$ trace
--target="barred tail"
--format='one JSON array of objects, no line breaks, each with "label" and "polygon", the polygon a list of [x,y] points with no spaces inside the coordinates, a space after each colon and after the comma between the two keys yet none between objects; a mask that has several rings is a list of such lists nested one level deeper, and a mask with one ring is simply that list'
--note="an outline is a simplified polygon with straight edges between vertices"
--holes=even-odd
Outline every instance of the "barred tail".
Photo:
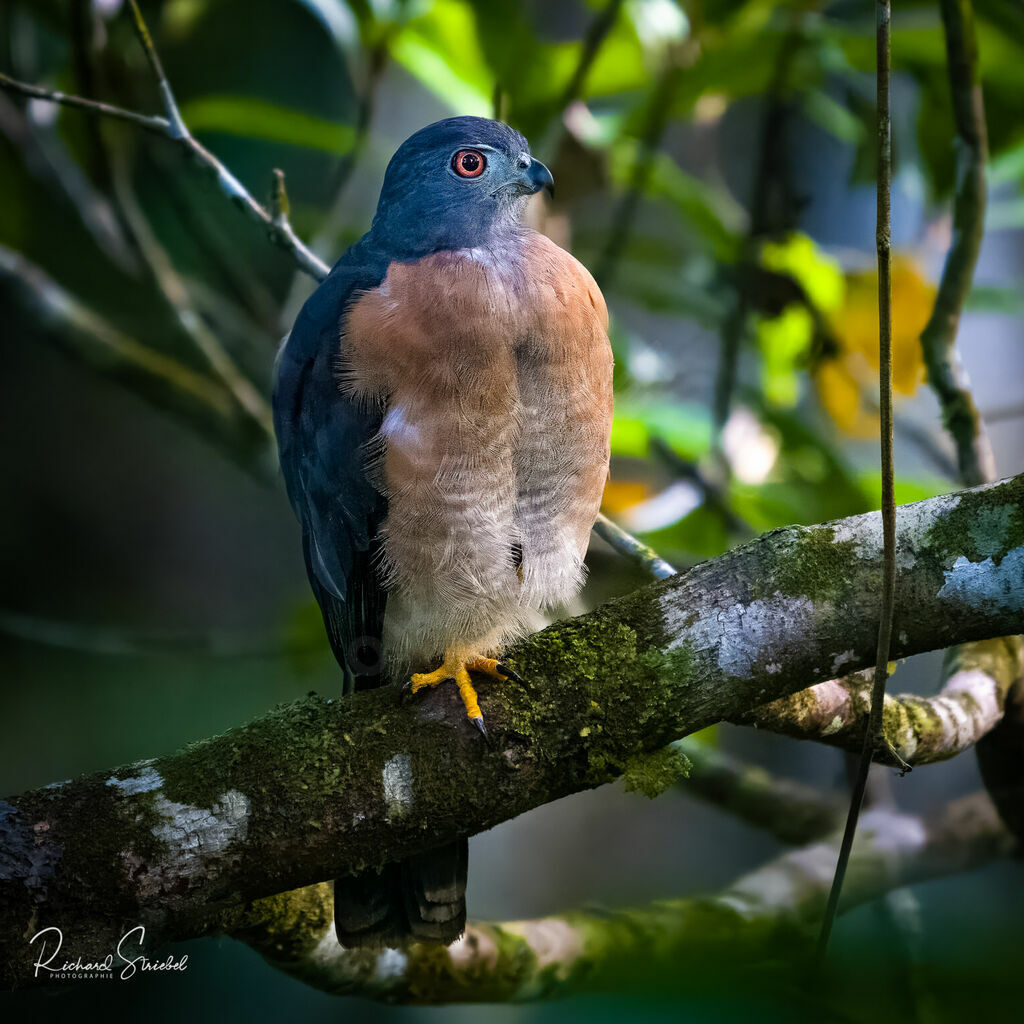
[{"label": "barred tail", "polygon": [[468,840],[461,838],[449,844],[387,865],[380,871],[369,869],[356,875],[336,879],[334,887],[334,914],[337,937],[342,946],[375,949],[402,948],[415,941],[449,944],[462,935],[466,921],[465,895],[468,861]]}]

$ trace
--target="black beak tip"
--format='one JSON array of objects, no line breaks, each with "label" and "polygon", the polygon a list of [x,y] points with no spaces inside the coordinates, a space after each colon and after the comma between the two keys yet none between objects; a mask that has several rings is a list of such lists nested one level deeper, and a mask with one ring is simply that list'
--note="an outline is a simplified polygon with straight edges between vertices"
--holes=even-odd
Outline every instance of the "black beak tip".
[{"label": "black beak tip", "polygon": [[540,161],[532,159],[528,171],[528,176],[534,187],[533,192],[545,191],[550,197],[554,197],[554,179],[549,169]]}]

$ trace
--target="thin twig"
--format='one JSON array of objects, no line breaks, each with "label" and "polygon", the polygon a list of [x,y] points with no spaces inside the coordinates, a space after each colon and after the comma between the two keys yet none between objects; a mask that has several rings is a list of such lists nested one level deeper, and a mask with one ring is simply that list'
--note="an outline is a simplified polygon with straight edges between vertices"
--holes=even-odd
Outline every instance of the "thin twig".
[{"label": "thin twig", "polygon": [[1024,404],[1017,403],[996,407],[981,414],[983,420],[988,424],[1005,422],[1011,420],[1024,418]]},{"label": "thin twig", "polygon": [[173,138],[187,138],[190,134],[182,118],[170,85],[146,24],[138,6],[137,0],[129,0],[133,24],[135,31],[157,83],[170,128],[169,134]]},{"label": "thin twig", "polygon": [[[895,422],[896,432],[908,441],[930,462],[931,466],[945,478],[954,481],[960,478],[956,463],[938,441],[933,430],[923,426],[908,417],[896,417]],[[870,406],[874,405],[873,397]]]},{"label": "thin twig", "polygon": [[672,105],[672,98],[680,82],[684,65],[682,47],[674,46],[668,52],[665,65],[652,94],[645,127],[631,168],[629,182],[612,215],[611,224],[602,250],[595,263],[594,278],[603,290],[609,290],[629,239],[640,202],[646,191],[655,162],[654,158],[667,127]]},{"label": "thin twig", "polygon": [[782,178],[779,154],[783,150],[780,143],[788,114],[788,106],[785,97],[791,68],[802,47],[804,40],[800,17],[794,13],[793,23],[780,45],[766,99],[767,107],[760,129],[758,152],[750,204],[749,227],[743,240],[735,269],[736,291],[734,303],[722,326],[721,336],[722,344],[716,375],[712,403],[712,430],[711,451],[722,476],[730,473],[729,463],[722,449],[722,436],[730,415],[738,377],[740,351],[749,325],[753,274],[759,263],[758,251],[761,240],[776,227],[768,213],[776,182]]},{"label": "thin twig", "polygon": [[602,44],[614,26],[621,8],[623,0],[610,0],[591,22],[582,41],[580,56],[572,75],[561,95],[559,106],[562,110],[582,95],[587,76],[600,51]]},{"label": "thin twig", "polygon": [[238,402],[270,440],[274,436],[271,410],[265,398],[252,382],[244,375],[193,305],[186,285],[176,269],[173,262],[157,238],[139,205],[128,180],[128,173],[122,161],[116,161],[114,169],[115,191],[127,222],[154,282],[163,295],[181,327],[216,376],[232,393]]},{"label": "thin twig", "polygon": [[[370,48],[364,82],[360,91],[355,121],[353,142],[349,151],[341,160],[335,173],[332,188],[333,197],[329,211],[310,242],[309,250],[326,258],[334,258],[337,254],[333,251],[348,211],[347,190],[368,144],[376,103],[377,91],[387,63],[388,51],[382,43]],[[287,296],[280,310],[280,323],[286,330],[294,320],[308,293],[308,286],[297,273],[293,278]]]},{"label": "thin twig", "polygon": [[34,324],[68,354],[156,406],[172,413],[179,421],[219,447],[262,479],[271,477],[272,453],[265,433],[254,434],[251,416],[244,415],[235,398],[223,385],[130,337],[65,291],[42,270],[17,253],[0,246],[0,299],[14,308],[21,307]]},{"label": "thin twig", "polygon": [[14,93],[28,98],[42,100],[85,111],[92,114],[130,123],[154,133],[166,136],[170,133],[170,124],[164,117],[145,115],[108,104],[21,82],[5,74],[0,71],[0,87]]},{"label": "thin twig", "polygon": [[[93,59],[94,12],[92,0],[70,0],[68,7],[70,30],[69,34],[71,67],[78,94],[86,98],[97,97],[95,69]],[[108,190],[111,183],[111,173],[101,133],[101,124],[100,120],[86,119],[84,127],[87,140],[88,152],[84,162],[88,165],[90,178],[103,190]]]},{"label": "thin twig", "polygon": [[161,151],[152,153],[154,171],[160,180],[160,186],[185,229],[192,238],[197,248],[220,274],[220,279],[208,274],[204,269],[197,269],[210,289],[224,286],[226,302],[231,302],[238,310],[245,309],[261,326],[250,340],[264,334],[270,336],[275,349],[280,340],[279,321],[279,303],[271,290],[244,262],[238,259],[237,245],[225,232],[224,225],[209,206],[196,206],[190,192],[190,183],[179,176],[177,165],[169,159],[171,154]]},{"label": "thin twig", "polygon": [[653,437],[650,442],[651,455],[673,473],[676,478],[693,484],[701,493],[705,506],[719,516],[727,531],[735,537],[747,539],[756,535],[756,531],[730,507],[728,497],[723,488],[713,482],[698,464],[682,457],[662,437]]},{"label": "thin twig", "polygon": [[876,115],[878,151],[876,201],[876,246],[878,267],[880,448],[882,485],[883,558],[880,616],[870,712],[850,802],[849,812],[817,945],[818,962],[824,961],[853,844],[854,837],[875,750],[884,741],[883,712],[894,614],[896,569],[895,558],[896,511],[894,489],[892,388],[892,335],[890,243],[891,235],[891,126],[889,102],[890,70],[890,0],[876,0]]},{"label": "thin twig", "polygon": [[360,92],[354,125],[354,135],[351,147],[336,169],[331,190],[334,196],[328,217],[312,243],[313,251],[320,252],[328,239],[333,239],[341,224],[346,205],[345,193],[366,148],[375,111],[378,88],[387,64],[388,51],[383,45],[379,44],[371,48],[367,58],[366,80]]},{"label": "thin twig", "polygon": [[954,145],[957,165],[951,245],[947,255],[931,316],[920,337],[929,381],[940,402],[944,424],[955,442],[960,475],[967,487],[995,478],[995,466],[984,426],[978,414],[956,346],[956,339],[962,308],[970,292],[984,230],[986,199],[985,165],[987,154],[987,139],[982,90],[978,74],[977,51],[970,0],[940,0],[956,134]]},{"label": "thin twig", "polygon": [[131,7],[135,27],[159,86],[167,117],[148,116],[98,102],[30,85],[0,74],[0,86],[19,94],[80,109],[97,116],[105,116],[132,123],[165,137],[181,145],[202,165],[214,174],[219,190],[235,203],[248,217],[266,228],[269,236],[276,244],[289,251],[299,268],[320,281],[328,275],[329,267],[304,245],[294,232],[275,225],[269,213],[222,163],[193,137],[182,119],[144,21],[136,3],[132,0]]},{"label": "thin twig", "polygon": [[624,530],[603,514],[599,514],[593,528],[594,532],[620,554],[637,564],[654,579],[663,579],[676,574],[676,570],[650,547]]},{"label": "thin twig", "polygon": [[19,149],[26,169],[50,191],[60,193],[77,213],[82,223],[104,255],[125,274],[135,275],[138,270],[138,261],[127,241],[116,213],[107,199],[92,183],[72,156],[58,133],[33,122],[24,109],[5,96],[0,96],[0,131]]}]

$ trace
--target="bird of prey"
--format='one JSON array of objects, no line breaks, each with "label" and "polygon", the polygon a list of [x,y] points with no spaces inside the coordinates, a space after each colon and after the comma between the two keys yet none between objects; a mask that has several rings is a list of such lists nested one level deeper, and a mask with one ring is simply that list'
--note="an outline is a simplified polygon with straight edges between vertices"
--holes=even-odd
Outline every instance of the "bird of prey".
[{"label": "bird of prey", "polygon": [[[612,399],[612,361],[605,303],[591,275],[571,255],[521,223],[528,197],[554,185],[548,167],[531,157],[526,138],[505,124],[478,117],[455,117],[424,127],[402,144],[388,165],[372,227],[341,258],[305,304],[280,352],[275,380],[274,417],[284,480],[301,527],[306,569],[348,692],[411,680],[412,692],[454,680],[470,720],[483,730],[483,717],[470,675],[518,680],[498,659],[504,646],[536,625],[542,612],[574,597],[583,583],[585,553],[608,473]],[[463,836],[447,846],[335,882],[335,925],[344,946],[400,947],[413,940],[451,943],[464,931],[467,841]]]}]

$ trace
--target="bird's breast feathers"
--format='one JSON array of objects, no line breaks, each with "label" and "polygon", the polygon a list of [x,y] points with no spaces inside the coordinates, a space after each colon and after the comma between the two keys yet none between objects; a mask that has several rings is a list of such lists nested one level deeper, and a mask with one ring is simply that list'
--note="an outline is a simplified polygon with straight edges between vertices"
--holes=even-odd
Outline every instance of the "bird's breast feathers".
[{"label": "bird's breast feathers", "polygon": [[604,300],[591,276],[577,260],[540,234],[520,231],[500,247],[439,252],[415,262],[392,262],[381,285],[357,296],[341,322],[341,388],[385,410],[380,431],[367,457],[367,471],[388,499],[388,513],[382,528],[384,581],[390,592],[388,615],[406,657],[427,656],[454,639],[499,641],[527,626],[528,613],[570,599],[582,585],[582,562],[607,475],[612,405],[612,361]]}]

